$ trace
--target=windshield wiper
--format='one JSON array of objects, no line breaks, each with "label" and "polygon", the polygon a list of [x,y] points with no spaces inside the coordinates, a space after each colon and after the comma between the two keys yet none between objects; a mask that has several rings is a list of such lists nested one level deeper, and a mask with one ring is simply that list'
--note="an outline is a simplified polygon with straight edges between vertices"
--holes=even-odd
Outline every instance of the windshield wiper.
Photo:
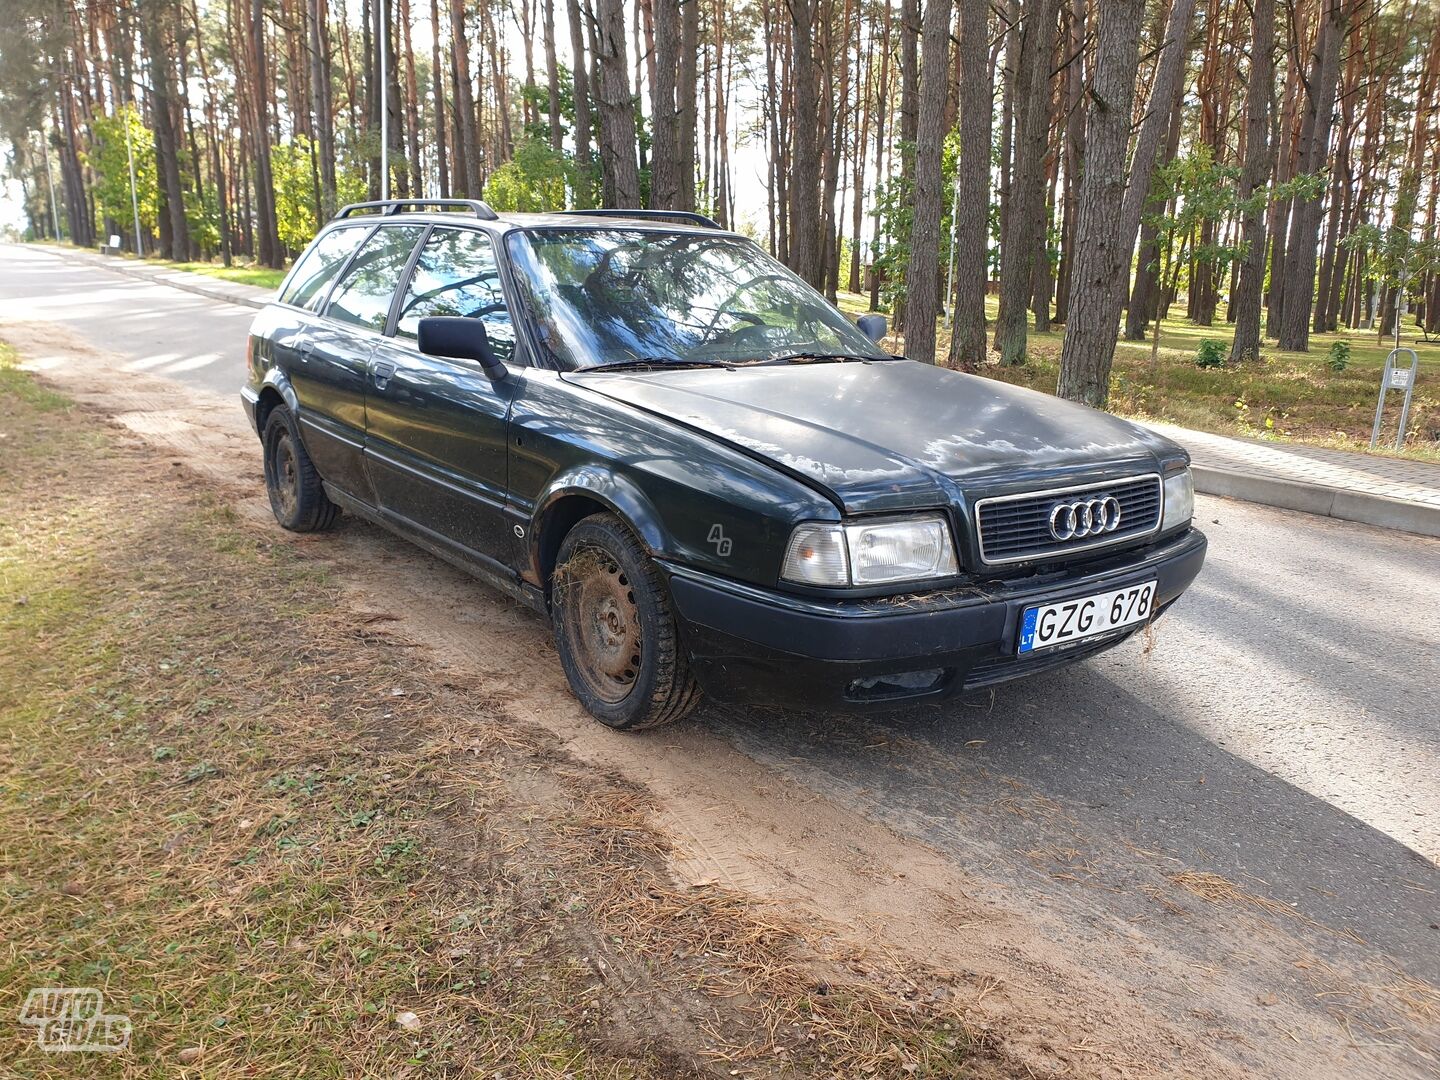
[{"label": "windshield wiper", "polygon": [[881,357],[869,357],[846,354],[815,352],[795,352],[750,362],[755,365],[775,365],[789,363],[829,363],[862,362],[885,359]]},{"label": "windshield wiper", "polygon": [[688,360],[665,356],[652,356],[611,363],[593,365],[582,370],[589,372],[598,371],[640,371],[686,369],[719,367],[733,370],[734,365],[723,361],[713,360]]}]

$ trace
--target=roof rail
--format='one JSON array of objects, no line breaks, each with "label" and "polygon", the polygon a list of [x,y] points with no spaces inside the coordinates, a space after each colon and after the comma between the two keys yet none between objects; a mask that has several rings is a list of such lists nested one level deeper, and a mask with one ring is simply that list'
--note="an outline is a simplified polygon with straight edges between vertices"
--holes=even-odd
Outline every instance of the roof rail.
[{"label": "roof rail", "polygon": [[445,198],[427,199],[381,200],[353,203],[342,207],[335,216],[335,220],[342,219],[361,211],[374,210],[385,216],[399,213],[403,207],[423,208],[428,207],[463,209],[471,211],[481,220],[497,220],[498,216],[484,201],[472,199],[455,199]]},{"label": "roof rail", "polygon": [[638,219],[678,219],[722,231],[724,227],[708,216],[694,212],[650,209],[591,209],[587,210],[575,209],[560,212],[565,214]]}]

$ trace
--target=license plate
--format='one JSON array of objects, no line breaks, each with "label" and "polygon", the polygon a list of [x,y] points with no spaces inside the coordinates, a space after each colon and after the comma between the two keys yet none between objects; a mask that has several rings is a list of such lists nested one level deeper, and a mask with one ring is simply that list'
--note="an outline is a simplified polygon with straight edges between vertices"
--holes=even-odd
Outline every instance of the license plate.
[{"label": "license plate", "polygon": [[1156,581],[1145,583],[1095,595],[1024,609],[1017,652],[1023,654],[1091,637],[1143,621],[1151,614]]}]

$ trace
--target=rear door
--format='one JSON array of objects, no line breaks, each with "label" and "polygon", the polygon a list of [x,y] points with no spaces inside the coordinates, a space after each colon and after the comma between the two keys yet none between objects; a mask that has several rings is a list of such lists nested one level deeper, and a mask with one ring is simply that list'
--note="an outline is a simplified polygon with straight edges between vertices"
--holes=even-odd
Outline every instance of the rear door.
[{"label": "rear door", "polygon": [[366,462],[380,506],[433,536],[507,567],[515,566],[515,540],[503,515],[507,491],[507,436],[510,399],[521,380],[490,381],[477,362],[426,356],[416,348],[419,319],[429,316],[466,316],[482,321],[496,354],[508,364],[516,363],[515,330],[502,290],[493,242],[487,233],[462,227],[434,226],[417,254],[407,288],[397,308],[393,334],[378,343],[372,356],[367,421]]},{"label": "rear door", "polygon": [[[373,225],[364,224],[333,229],[320,236],[301,258],[287,278],[275,307],[276,323],[269,336],[274,359],[283,372],[297,395],[302,436],[313,460],[330,462],[334,455],[329,444],[341,421],[328,411],[332,405],[327,371],[311,359],[319,330],[323,323],[320,315],[333,284],[360,245],[373,230]],[[333,479],[323,464],[320,468],[323,479]],[[352,431],[351,442],[359,438]]]},{"label": "rear door", "polygon": [[414,248],[426,228],[421,225],[382,225],[360,246],[330,292],[323,319],[316,321],[309,334],[309,356],[300,365],[307,373],[316,407],[308,411],[305,444],[323,479],[370,504],[376,500],[361,458],[366,428],[366,402],[370,356],[385,331],[392,303]]}]

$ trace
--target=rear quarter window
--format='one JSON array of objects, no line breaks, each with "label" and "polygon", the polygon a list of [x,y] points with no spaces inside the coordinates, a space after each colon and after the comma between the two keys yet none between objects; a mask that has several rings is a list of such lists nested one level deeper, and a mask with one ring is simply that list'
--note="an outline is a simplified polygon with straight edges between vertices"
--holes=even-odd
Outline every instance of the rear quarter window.
[{"label": "rear quarter window", "polygon": [[368,225],[333,230],[319,238],[304,255],[291,274],[279,299],[283,303],[317,311],[324,300],[328,287],[369,231]]}]

